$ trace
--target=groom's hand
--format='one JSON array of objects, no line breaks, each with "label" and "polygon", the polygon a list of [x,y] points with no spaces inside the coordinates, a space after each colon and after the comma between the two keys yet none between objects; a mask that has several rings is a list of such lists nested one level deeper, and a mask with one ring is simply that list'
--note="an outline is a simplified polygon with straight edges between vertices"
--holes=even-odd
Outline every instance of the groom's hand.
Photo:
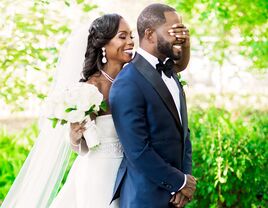
[{"label": "groom's hand", "polygon": [[186,177],[187,175],[187,181],[185,185],[181,190],[180,192],[186,197],[190,200],[192,200],[194,193],[196,189],[196,179],[191,175],[187,174]]},{"label": "groom's hand", "polygon": [[186,175],[187,179],[185,186],[180,191],[173,195],[173,196],[170,201],[170,203],[172,203],[174,207],[179,208],[184,207],[188,202],[192,200],[194,193],[196,189],[196,179],[191,175],[188,174]]},{"label": "groom's hand", "polygon": [[180,192],[176,192],[178,193],[174,194],[170,201],[173,205],[176,208],[180,208],[185,206],[189,201],[189,199]]}]

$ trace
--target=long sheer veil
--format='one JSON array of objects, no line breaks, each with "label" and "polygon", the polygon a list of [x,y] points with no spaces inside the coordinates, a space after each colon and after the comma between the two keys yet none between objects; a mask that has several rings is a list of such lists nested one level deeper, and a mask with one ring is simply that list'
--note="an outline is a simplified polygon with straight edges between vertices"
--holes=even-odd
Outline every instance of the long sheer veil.
[{"label": "long sheer veil", "polygon": [[[57,193],[68,163],[71,151],[69,143],[69,126],[67,125],[62,126],[60,125],[53,129],[50,121],[45,118],[40,118],[40,133],[34,145],[15,180],[4,201],[1,207],[4,208],[37,208],[49,207],[49,206]],[[86,49],[89,24],[82,26],[71,35],[62,48],[56,72],[54,76],[54,81],[50,93],[67,88],[80,80],[84,60],[84,56]]]}]

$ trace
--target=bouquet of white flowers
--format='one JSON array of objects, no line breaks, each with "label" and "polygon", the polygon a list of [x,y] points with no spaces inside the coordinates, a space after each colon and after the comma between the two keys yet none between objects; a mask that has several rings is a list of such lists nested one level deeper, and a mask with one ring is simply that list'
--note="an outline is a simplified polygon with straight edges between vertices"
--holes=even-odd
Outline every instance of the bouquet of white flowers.
[{"label": "bouquet of white flowers", "polygon": [[89,118],[91,114],[96,114],[101,109],[106,112],[107,108],[107,105],[105,101],[103,101],[103,95],[99,91],[97,87],[93,85],[81,82],[76,85],[64,90],[60,92],[55,92],[46,98],[45,106],[42,113],[43,114],[52,121],[53,129],[59,123],[63,125],[69,122],[72,123],[78,122],[80,123],[84,121]]}]

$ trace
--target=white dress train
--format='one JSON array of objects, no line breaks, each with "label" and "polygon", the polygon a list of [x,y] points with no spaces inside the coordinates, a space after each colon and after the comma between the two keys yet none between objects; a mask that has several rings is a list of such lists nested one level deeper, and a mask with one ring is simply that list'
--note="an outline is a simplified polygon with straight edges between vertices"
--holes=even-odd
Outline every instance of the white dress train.
[{"label": "white dress train", "polygon": [[83,156],[79,155],[74,162],[64,185],[57,196],[51,204],[50,208],[119,208],[119,203],[116,199],[110,206],[110,203],[118,169],[123,157],[123,152],[116,133],[111,115],[104,115],[96,118],[97,134],[101,142],[100,146]]}]

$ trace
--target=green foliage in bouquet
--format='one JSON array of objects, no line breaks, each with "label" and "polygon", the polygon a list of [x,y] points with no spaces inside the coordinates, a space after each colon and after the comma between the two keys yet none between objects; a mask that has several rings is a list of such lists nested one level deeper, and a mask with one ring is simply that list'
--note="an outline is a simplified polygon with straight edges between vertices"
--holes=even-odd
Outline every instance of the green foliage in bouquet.
[{"label": "green foliage in bouquet", "polygon": [[268,169],[268,141],[268,112],[254,112],[244,110],[240,112],[229,112],[225,110],[212,107],[206,110],[196,109],[190,109],[190,118],[189,122],[191,130],[191,139],[193,146],[193,175],[198,178],[197,188],[195,198],[187,207],[268,207],[268,179],[267,175]]},{"label": "green foliage in bouquet", "polygon": [[[57,125],[59,121],[61,125],[63,125],[67,123],[68,123],[68,121],[64,119],[60,120],[62,119],[54,118],[50,118],[48,119],[52,121],[52,126],[54,129]],[[96,110],[94,110],[96,106],[94,103],[93,107],[92,105],[89,110],[85,112],[85,116],[96,115],[94,116],[98,115],[98,111],[97,113]],[[108,108],[108,106],[107,102],[103,100],[99,106],[99,109],[104,112],[106,112]],[[75,107],[71,107],[66,109],[65,112],[68,113],[72,111],[78,110],[77,109],[76,105]]]}]

